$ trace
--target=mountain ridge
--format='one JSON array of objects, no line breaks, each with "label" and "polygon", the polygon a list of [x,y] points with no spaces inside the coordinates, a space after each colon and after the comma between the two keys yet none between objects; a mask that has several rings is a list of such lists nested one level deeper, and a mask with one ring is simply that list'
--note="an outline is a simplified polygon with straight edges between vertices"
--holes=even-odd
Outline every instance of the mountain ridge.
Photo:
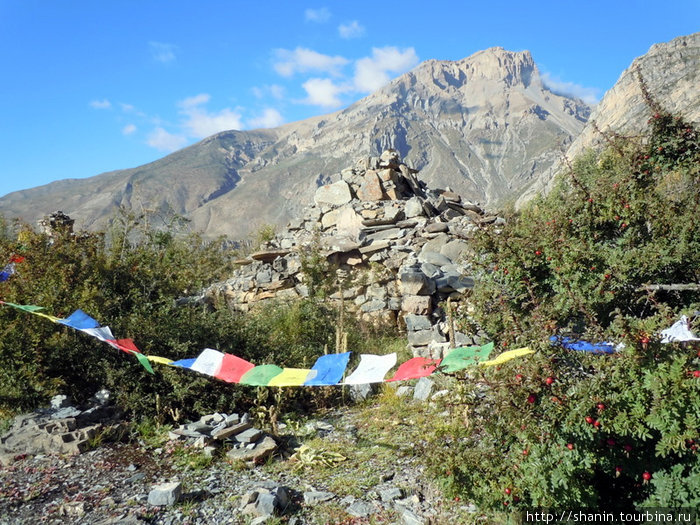
[{"label": "mountain ridge", "polygon": [[337,112],[287,124],[277,128],[242,131],[223,131],[144,166],[109,172],[86,179],[65,180],[0,197],[0,212],[32,222],[42,215],[59,208],[76,219],[76,227],[103,229],[118,208],[163,210],[168,208],[192,220],[193,227],[212,237],[221,233],[241,238],[264,223],[283,224],[310,202],[317,185],[332,180],[350,159],[378,155],[386,149],[396,149],[407,164],[414,166],[430,186],[451,188],[470,199],[492,207],[517,199],[555,162],[583,128],[592,109],[581,101],[557,94],[545,86],[530,52],[493,47],[456,61],[428,60],[366,97]]}]

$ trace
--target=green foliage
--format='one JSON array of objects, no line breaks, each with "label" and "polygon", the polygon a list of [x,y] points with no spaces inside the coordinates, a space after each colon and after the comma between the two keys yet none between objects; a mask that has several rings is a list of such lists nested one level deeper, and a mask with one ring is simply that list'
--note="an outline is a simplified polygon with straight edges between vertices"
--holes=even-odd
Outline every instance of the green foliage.
[{"label": "green foliage", "polygon": [[[475,377],[461,382],[460,400],[447,424],[439,430],[436,445],[443,449],[432,457],[433,468],[453,493],[462,495],[486,509],[547,507],[568,508],[622,508],[635,504],[662,507],[697,507],[700,503],[700,462],[696,453],[700,435],[700,379],[698,350],[678,343],[661,345],[654,335],[674,322],[681,313],[692,314],[700,305],[699,291],[647,290],[643,285],[700,283],[700,144],[698,131],[689,124],[660,110],[652,102],[651,135],[641,141],[608,136],[608,147],[600,154],[589,152],[577,159],[548,196],[540,198],[499,232],[483,229],[476,240],[476,253],[482,253],[480,285],[474,292],[474,319],[505,348],[528,345],[538,354],[491,369],[477,371]],[[557,332],[594,340],[624,341],[627,348],[611,357],[577,353],[550,346],[548,337]]]}]

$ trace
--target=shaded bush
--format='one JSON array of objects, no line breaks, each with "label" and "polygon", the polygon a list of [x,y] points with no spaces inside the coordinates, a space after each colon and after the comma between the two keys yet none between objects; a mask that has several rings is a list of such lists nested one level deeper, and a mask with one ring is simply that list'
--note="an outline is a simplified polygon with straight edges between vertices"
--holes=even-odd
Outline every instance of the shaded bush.
[{"label": "shaded bush", "polygon": [[[450,422],[441,429],[436,444],[441,450],[432,457],[434,469],[452,491],[490,509],[546,507],[630,508],[633,504],[696,508],[700,502],[700,462],[697,455],[700,432],[700,363],[696,348],[678,343],[662,345],[655,334],[674,323],[682,313],[692,315],[700,306],[700,292],[697,287],[679,291],[667,285],[700,283],[700,145],[698,131],[688,123],[665,112],[649,99],[652,111],[650,136],[639,139],[608,137],[608,146],[600,155],[590,151],[577,159],[548,196],[539,199],[500,231],[482,230],[476,240],[476,251],[482,254],[480,284],[474,294],[474,317],[497,341],[501,349],[528,345],[538,351],[537,355],[476,373],[473,381],[461,382],[461,394]],[[627,348],[612,356],[581,354],[550,346],[548,339],[554,332],[595,341],[608,340],[625,343]],[[646,284],[664,285],[653,291]]]}]

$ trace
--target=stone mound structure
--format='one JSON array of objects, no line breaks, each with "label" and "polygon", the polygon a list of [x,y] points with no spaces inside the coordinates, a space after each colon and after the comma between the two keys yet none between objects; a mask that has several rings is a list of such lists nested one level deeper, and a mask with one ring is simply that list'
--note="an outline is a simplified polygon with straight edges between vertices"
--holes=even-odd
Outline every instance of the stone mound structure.
[{"label": "stone mound structure", "polygon": [[[379,157],[364,158],[332,178],[336,180],[317,189],[313,204],[305,209],[301,217],[293,220],[260,250],[239,261],[240,266],[229,280],[211,285],[195,300],[212,303],[221,298],[235,311],[244,312],[260,301],[272,299],[297,299],[309,296],[309,282],[302,269],[304,258],[313,252],[321,255],[336,268],[336,291],[330,297],[366,321],[396,324],[407,333],[409,344],[415,356],[440,358],[449,346],[480,343],[483,333],[467,334],[452,330],[446,314],[446,302],[463,301],[473,286],[468,239],[480,225],[504,223],[503,219],[486,213],[478,204],[466,201],[449,189],[430,189],[417,176],[418,172],[404,164],[395,150],[387,150]],[[189,302],[195,298],[182,298],[181,302]]]}]

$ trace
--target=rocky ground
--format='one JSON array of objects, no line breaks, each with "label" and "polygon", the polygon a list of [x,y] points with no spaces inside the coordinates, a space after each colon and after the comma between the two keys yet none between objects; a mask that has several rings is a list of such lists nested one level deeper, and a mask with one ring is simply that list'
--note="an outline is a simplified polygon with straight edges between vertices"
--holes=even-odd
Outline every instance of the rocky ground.
[{"label": "rocky ground", "polygon": [[194,444],[194,438],[176,441],[171,428],[147,429],[133,425],[125,441],[102,444],[93,438],[88,449],[80,454],[56,454],[19,455],[0,469],[0,524],[49,523],[116,524],[176,524],[214,523],[249,524],[384,523],[419,524],[465,523],[475,520],[474,507],[443,496],[426,472],[421,429],[440,411],[439,400],[415,401],[409,389],[407,397],[398,397],[395,390],[387,388],[385,393],[363,404],[334,410],[311,420],[286,421],[275,438],[280,448],[262,463],[235,459],[228,446],[209,453]]}]

